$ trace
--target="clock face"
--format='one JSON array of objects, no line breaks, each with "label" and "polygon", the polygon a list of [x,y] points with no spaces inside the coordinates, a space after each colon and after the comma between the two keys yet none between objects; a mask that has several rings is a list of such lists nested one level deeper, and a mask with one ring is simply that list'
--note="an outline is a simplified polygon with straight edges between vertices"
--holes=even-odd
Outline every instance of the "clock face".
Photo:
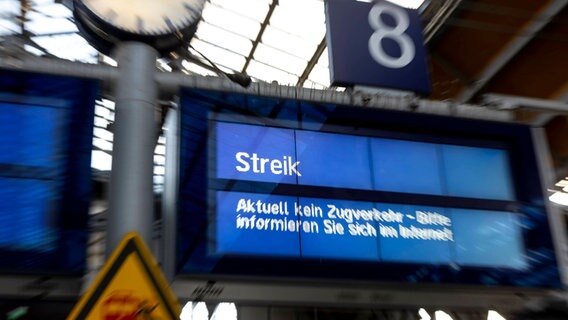
[{"label": "clock face", "polygon": [[205,0],[83,0],[82,2],[90,11],[103,20],[117,28],[134,34],[147,35],[157,35],[170,34],[187,27],[197,21],[201,15]]}]

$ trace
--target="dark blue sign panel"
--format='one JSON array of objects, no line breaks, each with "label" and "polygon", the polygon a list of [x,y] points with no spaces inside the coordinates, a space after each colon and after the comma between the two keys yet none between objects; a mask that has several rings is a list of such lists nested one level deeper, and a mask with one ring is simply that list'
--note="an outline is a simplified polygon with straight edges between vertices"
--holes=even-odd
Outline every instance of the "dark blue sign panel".
[{"label": "dark blue sign panel", "polygon": [[351,85],[356,84],[397,89],[427,94],[431,91],[422,34],[421,22],[417,11],[404,8],[384,0],[368,2],[349,0],[330,0],[326,2],[327,18],[327,40],[330,57],[330,68],[332,85]]},{"label": "dark blue sign panel", "polygon": [[416,282],[558,288],[560,283],[530,131],[527,126],[322,104],[193,89],[185,92],[182,104],[177,258],[180,273],[204,276],[214,281],[217,275],[260,279],[355,280],[370,282]]}]

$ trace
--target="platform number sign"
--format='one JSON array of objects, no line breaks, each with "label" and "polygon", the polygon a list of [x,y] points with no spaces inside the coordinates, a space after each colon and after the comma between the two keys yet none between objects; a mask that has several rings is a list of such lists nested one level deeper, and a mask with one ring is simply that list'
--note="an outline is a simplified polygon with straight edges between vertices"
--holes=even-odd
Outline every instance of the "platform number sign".
[{"label": "platform number sign", "polygon": [[426,94],[430,93],[430,84],[423,41],[420,19],[417,11],[401,7],[386,1],[363,2],[354,0],[328,0],[326,4],[327,24],[327,43],[329,48],[331,81],[333,85],[364,85],[396,89]]},{"label": "platform number sign", "polygon": [[[411,63],[414,59],[416,51],[413,40],[409,35],[405,33],[409,27],[409,20],[408,13],[401,8],[381,2],[374,5],[369,12],[368,18],[369,24],[373,28],[373,33],[368,42],[369,51],[374,60],[378,63],[387,67],[394,68],[402,68]],[[392,56],[387,53],[383,46],[384,39],[390,39],[396,42],[400,49],[400,55],[396,56]],[[395,23],[392,27],[382,21],[382,15],[388,15],[394,19]]]}]

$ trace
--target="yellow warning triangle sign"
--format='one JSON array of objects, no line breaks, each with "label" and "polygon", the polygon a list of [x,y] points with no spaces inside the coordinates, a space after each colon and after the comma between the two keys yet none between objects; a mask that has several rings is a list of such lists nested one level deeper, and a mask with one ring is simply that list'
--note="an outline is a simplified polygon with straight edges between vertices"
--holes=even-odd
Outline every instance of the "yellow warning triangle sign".
[{"label": "yellow warning triangle sign", "polygon": [[75,306],[67,319],[72,320],[78,319],[117,320],[160,319],[160,320],[179,319],[180,307],[177,299],[171,290],[163,274],[148,248],[137,233],[131,232],[126,235],[107,261],[87,291]]}]

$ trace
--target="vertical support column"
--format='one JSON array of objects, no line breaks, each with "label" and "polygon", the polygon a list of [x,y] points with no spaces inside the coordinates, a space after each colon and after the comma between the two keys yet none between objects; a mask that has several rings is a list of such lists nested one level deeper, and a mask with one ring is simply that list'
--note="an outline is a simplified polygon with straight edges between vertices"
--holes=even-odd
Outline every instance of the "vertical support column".
[{"label": "vertical support column", "polygon": [[152,47],[141,43],[130,42],[122,44],[117,48],[116,57],[118,64],[119,74],[115,83],[115,117],[112,168],[109,192],[109,213],[107,225],[107,256],[113,251],[125,233],[132,231],[137,231],[148,245],[152,246],[152,240],[154,213],[153,176],[153,153],[155,148],[156,136],[155,108],[157,101],[157,85],[155,81],[155,68],[157,53]]},{"label": "vertical support column", "polygon": [[[545,200],[547,209],[552,238],[554,243],[555,251],[556,256],[561,279],[564,286],[568,285],[568,239],[566,235],[566,228],[562,211],[557,207],[552,205],[550,201]],[[543,128],[532,128],[532,134],[535,147],[536,157],[538,162],[541,179],[543,186],[543,195],[547,195],[546,187],[554,185],[555,182],[554,171],[551,165],[552,162],[545,132]]]},{"label": "vertical support column", "polygon": [[176,239],[177,209],[179,166],[179,147],[180,125],[180,112],[179,107],[168,110],[165,123],[166,149],[165,174],[165,180],[162,201],[162,222],[163,226],[162,233],[163,244],[162,267],[165,276],[168,281],[173,281],[175,272]]}]

